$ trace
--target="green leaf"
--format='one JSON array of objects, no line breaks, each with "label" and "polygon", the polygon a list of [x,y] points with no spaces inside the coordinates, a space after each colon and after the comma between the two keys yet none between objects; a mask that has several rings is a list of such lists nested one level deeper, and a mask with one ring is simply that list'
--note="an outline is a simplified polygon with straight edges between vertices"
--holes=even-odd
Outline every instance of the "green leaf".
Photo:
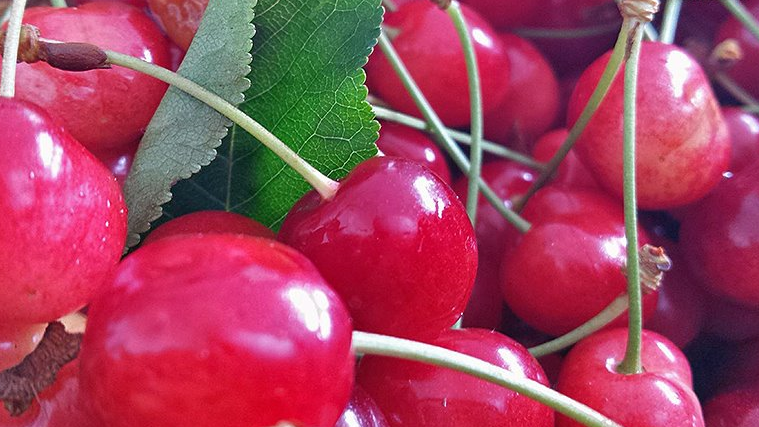
[{"label": "green leaf", "polygon": [[[359,162],[375,155],[378,125],[366,100],[365,76],[362,68],[378,37],[382,14],[379,0],[259,0],[254,24],[257,30],[250,78],[252,83],[241,109],[275,134],[319,170],[335,179],[344,176]],[[219,150],[219,158],[191,179],[180,182],[174,187],[175,199],[166,209],[167,215],[176,215],[202,209],[222,209],[247,215],[276,230],[290,208],[310,187],[304,180],[267,149],[241,129],[234,127]]]},{"label": "green leaf", "polygon": [[[170,189],[175,182],[189,177],[213,160],[231,122],[203,103],[174,88],[169,88],[149,125],[137,151],[132,168],[125,184],[124,190],[129,212],[129,236],[127,245],[131,247],[139,242],[139,233],[149,230],[151,222],[160,217],[162,213],[161,205],[169,201],[172,196]],[[199,29],[177,73],[197,83],[234,104],[240,104],[244,99],[242,93],[250,87],[250,82],[246,77],[250,71],[252,37],[255,32],[252,22],[255,0],[210,0],[209,4]]]}]

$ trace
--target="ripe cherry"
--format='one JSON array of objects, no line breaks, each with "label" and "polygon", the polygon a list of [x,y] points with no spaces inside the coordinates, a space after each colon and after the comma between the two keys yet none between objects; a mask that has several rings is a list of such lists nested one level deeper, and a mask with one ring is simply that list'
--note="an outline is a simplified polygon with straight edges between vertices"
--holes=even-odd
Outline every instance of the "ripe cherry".
[{"label": "ripe cherry", "polygon": [[500,30],[524,26],[536,17],[541,11],[543,5],[539,2],[526,2],[518,0],[463,0],[462,2],[478,12],[481,16],[485,17],[492,26]]},{"label": "ripe cherry", "polygon": [[[756,65],[759,60],[759,41],[735,18],[731,16],[719,27],[715,39],[715,45],[727,39],[734,39],[739,43],[742,53],[742,59],[736,62],[727,72],[729,76],[733,78],[738,85],[746,90],[755,97],[759,96],[759,82],[756,78],[756,74],[757,70]],[[745,5],[749,12],[755,19],[759,18],[759,2],[755,1],[747,1]]]},{"label": "ripe cherry", "polygon": [[[563,186],[569,188],[598,188],[598,186],[589,170],[582,163],[573,149],[567,155],[561,163],[551,183],[554,186]],[[568,137],[569,131],[565,128],[561,128],[546,133],[539,138],[532,149],[532,154],[535,160],[546,163],[551,160],[560,147]]]},{"label": "ripe cherry", "polygon": [[360,385],[356,384],[353,389],[349,403],[335,426],[336,427],[390,427],[377,404],[365,390]]},{"label": "ripe cherry", "polygon": [[0,323],[45,323],[84,306],[119,260],[126,239],[126,208],[121,191],[115,179],[100,162],[39,107],[24,101],[2,98],[0,102],[0,123],[10,124],[0,128],[0,136],[9,155],[0,157],[0,214],[0,231],[7,241],[0,249]]},{"label": "ripe cherry", "polygon": [[759,120],[756,116],[737,107],[725,107],[722,111],[730,134],[732,144],[731,157],[729,170],[734,173],[738,173],[747,166],[755,162],[759,161]]},{"label": "ripe cherry", "polygon": [[[116,151],[122,152],[139,140],[167,88],[165,83],[137,72],[121,68],[74,73],[54,69],[45,63],[18,64],[16,96],[20,98],[38,104],[59,120],[78,141],[97,154]],[[55,40],[93,43],[103,48],[131,55],[167,68],[171,66],[168,42],[159,29],[145,13],[133,7],[117,2],[94,2],[75,8],[34,7],[25,11],[24,22],[40,27],[43,37]]]},{"label": "ripe cherry", "polygon": [[[471,120],[466,68],[462,47],[452,23],[446,13],[428,0],[415,0],[401,6],[396,12],[386,16],[385,25],[396,30],[398,35],[393,39],[394,46],[420,88],[444,123],[450,126],[467,126]],[[465,6],[461,7],[473,38],[480,76],[483,98],[483,111],[492,111],[505,97],[509,88],[509,60],[494,30],[479,15]],[[419,112],[410,96],[404,89],[386,57],[380,51],[371,56],[366,68],[368,85],[384,100],[394,108],[405,113],[420,116]]]},{"label": "ripe cherry", "polygon": [[203,15],[208,4],[208,0],[147,0],[151,11],[161,25],[166,31],[170,38],[181,48],[186,51],[189,47],[202,19]]},{"label": "ripe cherry", "polygon": [[142,247],[127,257],[119,266],[105,290],[92,302],[81,352],[81,387],[83,396],[104,425],[116,427],[157,426],[224,426],[266,427],[282,422],[320,427],[333,427],[348,401],[353,379],[350,317],[341,302],[306,257],[275,241],[240,235],[212,234],[170,237]]},{"label": "ripe cherry", "polygon": [[[551,409],[538,402],[507,389],[456,371],[425,364],[384,357],[367,356],[360,363],[357,380],[378,403],[391,426],[438,427],[471,427],[492,426],[515,427],[553,427],[554,415]],[[432,344],[473,356],[505,369],[521,377],[548,384],[542,368],[526,349],[515,341],[494,331],[478,329],[445,330]]]},{"label": "ripe cherry", "polygon": [[237,234],[243,234],[272,239],[276,238],[274,232],[258,222],[248,217],[232,212],[207,210],[209,211],[197,211],[174,218],[160,225],[150,232],[143,242],[145,244],[169,237],[186,234],[226,233]]},{"label": "ripe cherry", "polygon": [[704,416],[707,427],[753,427],[759,425],[759,388],[755,387],[750,387],[721,393],[709,400],[704,407]]},{"label": "ripe cherry", "polygon": [[359,164],[340,184],[340,188],[331,200],[322,200],[316,192],[307,193],[290,211],[280,230],[279,239],[305,254],[344,300],[351,312],[356,329],[405,337],[433,336],[454,324],[461,314],[472,289],[477,265],[477,251],[474,232],[462,204],[451,189],[437,175],[418,163],[407,159],[387,157],[376,157]]},{"label": "ripe cherry", "polygon": [[420,162],[439,175],[441,179],[447,183],[451,183],[451,174],[444,155],[432,139],[422,132],[399,124],[388,122],[382,122],[379,137],[376,143],[381,152],[388,156],[408,158]]},{"label": "ripe cherry", "polygon": [[[638,203],[641,208],[658,209],[680,206],[700,199],[718,183],[728,166],[730,151],[729,135],[718,104],[705,75],[698,64],[680,48],[667,44],[644,42],[642,46],[637,98],[636,162]],[[604,188],[621,198],[623,185],[622,125],[623,79],[618,78],[576,144],[577,154]],[[596,85],[610,55],[607,53],[588,68],[581,77],[570,100],[568,119],[570,125],[574,124]]]},{"label": "ripe cherry", "polygon": [[46,324],[24,324],[6,323],[4,322],[0,324],[0,370],[4,370],[19,364],[25,356],[32,352],[39,342],[45,330]]}]

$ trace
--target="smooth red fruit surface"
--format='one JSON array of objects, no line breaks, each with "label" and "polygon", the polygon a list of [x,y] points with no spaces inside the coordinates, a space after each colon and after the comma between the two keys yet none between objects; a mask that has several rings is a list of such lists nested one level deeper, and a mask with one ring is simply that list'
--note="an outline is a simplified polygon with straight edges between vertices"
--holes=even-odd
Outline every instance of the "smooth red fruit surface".
[{"label": "smooth red fruit surface", "polygon": [[693,276],[715,293],[729,298],[736,302],[753,307],[759,307],[759,227],[755,224],[759,214],[759,162],[750,165],[730,179],[725,180],[704,200],[689,208],[682,221],[680,236],[680,244]]},{"label": "smooth red fruit surface", "polygon": [[462,313],[473,286],[477,264],[477,250],[474,231],[463,206],[453,191],[435,174],[418,163],[407,159],[386,157],[375,157],[361,163],[340,183],[340,187],[333,199],[326,201],[313,191],[307,194],[291,209],[280,230],[279,239],[305,254],[313,262],[349,308],[357,330],[407,337],[433,336],[454,324]]},{"label": "smooth red fruit surface", "polygon": [[[450,126],[467,126],[470,121],[470,107],[468,91],[468,80],[462,47],[450,18],[446,13],[429,0],[415,0],[402,6],[395,12],[386,17],[384,24],[399,32],[393,40],[393,45],[423,93],[444,123]],[[461,7],[474,43],[483,97],[483,111],[490,112],[505,98],[509,88],[509,63],[508,58],[494,30],[479,15],[465,6]],[[419,116],[419,111],[382,52],[378,51],[371,58],[366,67],[367,83],[379,97],[401,112]]]},{"label": "smooth red fruit surface", "polygon": [[[589,191],[572,191],[549,187],[538,192],[529,202],[523,212],[525,218],[532,223],[532,228],[520,238],[515,246],[504,254],[501,268],[502,288],[505,301],[517,316],[536,329],[551,335],[561,335],[577,327],[597,314],[626,290],[627,281],[623,271],[626,264],[626,241],[624,229],[624,215],[621,205],[603,194]],[[647,317],[656,308],[656,292],[644,297],[644,313]],[[643,231],[639,229],[639,244],[643,245],[648,239]],[[625,318],[621,316],[619,321],[624,322]]]},{"label": "smooth red fruit surface", "polygon": [[0,370],[4,370],[19,364],[23,358],[34,350],[42,337],[46,328],[46,324],[15,324],[2,322],[0,325]]},{"label": "smooth red fruit surface", "polygon": [[147,8],[147,0],[75,0],[73,1],[69,0],[68,5],[71,6],[77,6],[88,3],[101,2],[114,2],[114,1],[123,3],[128,4],[135,7],[142,8]]},{"label": "smooth red fruit surface", "polygon": [[176,235],[191,234],[224,233],[242,234],[272,239],[276,237],[273,231],[256,221],[246,216],[231,212],[207,210],[194,212],[177,217],[162,224],[149,233],[142,243],[145,244]]},{"label": "smooth red fruit surface", "polygon": [[129,172],[135,156],[137,145],[136,143],[135,146],[129,149],[125,152],[113,152],[99,153],[98,157],[111,172],[122,187],[123,186]]},{"label": "smooth red fruit surface", "polygon": [[759,425],[759,387],[753,387],[722,393],[710,399],[704,406],[704,416],[707,427],[754,427]]},{"label": "smooth red fruit surface", "polygon": [[[477,221],[475,227],[479,259],[475,284],[464,314],[464,325],[468,327],[476,327],[496,329],[501,325],[504,305],[500,289],[500,261],[506,248],[515,242],[519,231],[507,221],[503,217],[481,194],[478,201]],[[505,203],[509,208],[512,204],[512,200],[528,190],[536,176],[532,169],[515,162],[500,160],[485,163],[482,168],[481,177]],[[454,183],[454,189],[462,201],[466,200],[468,192],[468,179],[464,175]]]},{"label": "smooth red fruit surface", "polygon": [[417,161],[423,164],[437,174],[447,183],[451,183],[451,174],[444,155],[434,142],[427,134],[412,128],[398,124],[389,122],[382,122],[379,137],[376,143],[380,151],[386,155],[397,157],[402,157]]},{"label": "smooth red fruit surface", "polygon": [[[598,186],[591,174],[576,155],[575,150],[570,150],[567,155],[561,163],[552,181],[551,182],[553,186],[563,186],[569,188],[597,188]],[[566,128],[561,128],[546,133],[539,138],[532,149],[532,154],[535,160],[546,163],[551,160],[568,136],[569,132]]]},{"label": "smooth red fruit surface", "polygon": [[[394,427],[473,427],[492,426],[515,427],[554,427],[554,411],[544,405],[510,390],[456,371],[425,364],[384,357],[366,356],[360,363],[357,380],[375,400],[383,411],[390,425]],[[529,379],[548,385],[543,369],[524,347],[512,339],[493,331],[481,329],[446,330],[429,343],[475,357],[505,369],[520,377]]]},{"label": "smooth red fruit surface", "polygon": [[[759,354],[759,339],[754,338],[749,340],[736,343],[728,347],[726,352],[722,352],[718,370],[711,375],[716,382],[716,388],[722,392],[732,390],[743,388],[754,388],[759,387],[759,365],[756,361],[757,354]],[[747,323],[751,321],[756,322],[756,319],[747,319]]]},{"label": "smooth red fruit surface", "polygon": [[[733,39],[737,41],[740,47],[742,54],[742,59],[736,62],[726,73],[733,78],[736,83],[755,97],[759,97],[759,81],[756,77],[757,71],[757,63],[759,63],[759,41],[736,18],[731,16],[718,29],[715,39],[715,45],[727,39]],[[755,1],[748,1],[745,5],[749,12],[755,19],[759,18],[759,2]]]},{"label": "smooth red fruit surface", "polygon": [[500,34],[499,36],[510,63],[509,93],[501,103],[485,116],[485,134],[488,139],[528,152],[536,139],[551,127],[555,120],[559,107],[559,85],[551,66],[539,51],[529,41],[512,34]]},{"label": "smooth red fruit surface", "polygon": [[241,235],[211,234],[171,237],[140,248],[122,261],[104,292],[90,304],[88,322],[81,353],[81,385],[84,398],[106,425],[114,427],[161,426],[223,426],[266,427],[282,422],[319,427],[333,427],[347,403],[352,388],[354,359],[350,347],[352,329],[346,308],[306,257],[275,241]]},{"label": "smooth red fruit surface", "polygon": [[478,12],[481,16],[485,17],[492,26],[498,29],[508,29],[526,25],[540,13],[542,8],[542,3],[533,1],[527,2],[520,0],[463,0],[462,2]]},{"label": "smooth red fruit surface", "polygon": [[208,0],[147,0],[151,11],[161,25],[166,31],[173,42],[186,51],[189,47],[202,19],[203,15],[208,4]]},{"label": "smooth red fruit surface", "polygon": [[[637,97],[637,152],[636,156],[638,205],[645,209],[660,209],[680,206],[700,199],[720,181],[723,172],[727,169],[730,157],[730,139],[720,108],[705,75],[698,64],[683,49],[667,44],[646,42],[642,44]],[[599,184],[618,197],[622,197],[623,179],[622,156],[623,124],[623,79],[618,78],[575,145],[579,158],[593,173]],[[568,122],[570,126],[574,124],[591,95],[609,58],[608,52],[588,68],[581,77],[570,100]]]},{"label": "smooth red fruit surface", "polygon": [[734,173],[738,173],[747,166],[759,160],[759,118],[741,108],[735,107],[724,107],[722,111],[730,134],[732,145],[730,166],[729,170]]},{"label": "smooth red fruit surface", "polygon": [[[163,82],[146,75],[120,67],[76,73],[58,70],[41,63],[18,65],[16,97],[39,105],[60,121],[76,139],[93,152],[121,151],[139,140],[168,86]],[[124,53],[167,68],[171,66],[168,42],[154,22],[142,11],[119,2],[96,2],[73,8],[34,7],[25,11],[24,22],[39,27],[43,37],[54,40],[93,43],[102,48]]]},{"label": "smooth red fruit surface", "polygon": [[8,155],[0,156],[0,231],[6,242],[0,246],[0,323],[41,323],[51,321],[84,306],[120,259],[126,238],[126,207],[118,183],[105,167],[45,112],[37,106],[24,101],[1,98],[0,103],[0,123],[9,124],[0,127],[0,139]]},{"label": "smooth red fruit surface", "polygon": [[[681,363],[688,364],[681,353],[676,357],[682,361],[674,361],[669,357],[668,352],[680,353],[671,342],[665,349],[658,348],[661,344],[647,345],[644,337],[642,360],[644,373],[629,375],[617,372],[617,368],[624,358],[627,329],[606,331],[600,340],[594,335],[578,343],[569,353],[564,360],[556,388],[559,392],[589,406],[624,426],[647,427],[703,427],[704,423],[699,400],[682,378]],[[580,427],[584,425],[557,413],[556,427]]]},{"label": "smooth red fruit surface", "polygon": [[360,385],[355,384],[348,405],[335,426],[336,427],[390,427],[377,404],[365,390]]},{"label": "smooth red fruit surface", "polygon": [[708,314],[704,320],[703,329],[705,333],[725,341],[734,342],[739,342],[754,338],[759,337],[759,308],[755,307],[749,307],[737,303],[722,296],[713,294],[708,292],[704,292],[705,304],[709,309]]}]

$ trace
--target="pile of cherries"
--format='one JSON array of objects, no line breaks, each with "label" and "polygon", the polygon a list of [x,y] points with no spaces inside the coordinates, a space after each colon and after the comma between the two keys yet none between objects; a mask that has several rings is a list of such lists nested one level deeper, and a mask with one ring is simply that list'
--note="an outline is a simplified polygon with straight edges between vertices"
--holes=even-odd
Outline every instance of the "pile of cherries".
[{"label": "pile of cherries", "polygon": [[[474,227],[461,201],[467,197],[467,178],[449,168],[449,161],[427,134],[397,123],[383,122],[377,144],[383,154],[359,164],[328,198],[310,191],[292,208],[277,234],[248,218],[228,212],[201,211],[168,221],[147,234],[139,247],[123,258],[127,214],[121,188],[139,140],[168,86],[126,68],[70,73],[41,64],[18,64],[16,98],[0,98],[0,132],[8,149],[0,159],[0,230],[8,243],[0,247],[0,358],[0,395],[14,414],[0,413],[0,427],[274,426],[361,427],[487,426],[558,427],[582,425],[523,395],[453,370],[386,357],[352,354],[351,333],[356,330],[416,340],[468,354],[555,389],[626,426],[759,426],[759,227],[759,120],[709,79],[724,74],[759,98],[759,42],[716,2],[685,2],[676,44],[642,43],[637,101],[637,193],[641,222],[639,241],[663,247],[674,262],[660,289],[643,297],[642,374],[619,373],[627,343],[626,315],[567,350],[535,359],[526,348],[574,330],[626,292],[626,244],[622,194],[622,79],[618,77],[592,120],[548,184],[527,201],[520,213],[532,226],[521,233],[482,197]],[[622,20],[614,0],[462,0],[481,75],[486,138],[544,162],[553,156],[586,105],[606,65]],[[208,0],[80,0],[68,8],[30,7],[23,18],[47,39],[88,42],[176,70],[197,28]],[[448,15],[429,0],[395,0],[382,25],[417,83],[447,127],[466,129],[470,122],[466,67],[460,43]],[[56,381],[21,408],[8,404],[8,373],[36,348],[49,322],[83,309],[88,319],[79,356],[59,370]],[[508,207],[517,206],[541,170],[488,155],[481,174]],[[414,116],[421,115],[379,49],[365,66],[370,95],[391,109]],[[727,65],[704,54],[728,38],[741,46],[742,58]],[[745,3],[759,19],[759,0]]]}]

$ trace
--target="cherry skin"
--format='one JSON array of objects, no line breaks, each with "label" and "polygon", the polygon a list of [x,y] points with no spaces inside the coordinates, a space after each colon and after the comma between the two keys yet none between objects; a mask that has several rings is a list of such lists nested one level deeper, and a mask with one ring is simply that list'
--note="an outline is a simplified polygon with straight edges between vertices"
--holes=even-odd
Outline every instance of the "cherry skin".
[{"label": "cherry skin", "polygon": [[751,427],[759,425],[759,388],[754,387],[735,390],[721,393],[709,400],[704,407],[704,416],[707,427]]},{"label": "cherry skin", "polygon": [[208,0],[146,0],[149,6],[151,11],[161,25],[166,31],[172,41],[185,51],[188,49],[201,21],[206,8],[208,4]]},{"label": "cherry skin", "polygon": [[271,239],[275,239],[275,233],[258,222],[248,217],[232,212],[207,210],[209,211],[198,211],[180,216],[166,222],[157,227],[144,239],[143,244],[145,244],[169,237],[186,234],[224,233],[243,234]]},{"label": "cherry skin", "polygon": [[[598,188],[598,186],[591,174],[578,158],[573,148],[567,155],[561,163],[551,183],[554,186],[562,186],[568,188],[587,188],[591,189]],[[546,133],[537,140],[532,150],[532,154],[535,160],[548,163],[568,137],[569,131],[565,128],[561,128]]]},{"label": "cherry skin", "polygon": [[[460,41],[449,17],[433,3],[426,0],[415,0],[404,5],[385,18],[385,25],[398,31],[398,35],[393,39],[393,45],[414,79],[443,122],[449,126],[467,126],[470,121],[470,109],[465,61]],[[461,8],[473,39],[482,88],[483,111],[490,112],[505,98],[509,88],[509,60],[495,32],[484,19],[465,6]],[[384,55],[379,51],[371,57],[366,67],[368,86],[395,109],[405,113],[420,116],[418,110]]]},{"label": "cherry skin", "polygon": [[759,164],[755,163],[746,167],[732,178],[724,180],[708,197],[694,206],[689,207],[682,221],[680,233],[680,245],[694,277],[715,293],[731,299],[735,302],[755,308],[759,308],[759,289],[756,285],[759,281],[759,230],[756,226],[756,220],[759,216]]},{"label": "cherry skin", "polygon": [[[440,427],[500,426],[507,427],[554,427],[554,411],[544,405],[505,388],[459,372],[426,364],[376,356],[367,356],[360,363],[357,380],[378,403],[392,427],[410,426],[419,427],[435,426]],[[507,370],[523,378],[527,378],[548,385],[547,380],[541,367],[525,348],[512,339],[493,331],[481,329],[445,330],[432,344],[473,356]]]},{"label": "cherry skin", "polygon": [[24,101],[2,98],[0,102],[0,123],[14,124],[0,128],[0,137],[9,155],[0,157],[0,217],[0,230],[6,242],[0,249],[0,323],[46,323],[82,307],[87,303],[121,256],[126,236],[126,207],[118,183],[105,167],[45,112],[37,106]]},{"label": "cherry skin", "polygon": [[380,151],[388,156],[408,158],[420,162],[439,175],[441,179],[447,183],[451,183],[451,174],[444,155],[432,139],[422,132],[403,125],[387,122],[382,122],[379,137],[376,143]]},{"label": "cherry skin", "polygon": [[[757,70],[756,65],[759,60],[759,41],[735,18],[731,16],[720,26],[715,37],[715,45],[727,39],[733,39],[738,42],[742,52],[742,59],[736,62],[726,73],[733,78],[738,85],[746,90],[755,97],[759,96],[759,83],[756,78],[756,74]],[[755,19],[759,18],[759,2],[755,1],[748,1],[745,5],[749,12]]]},{"label": "cherry skin", "polygon": [[729,170],[734,173],[738,173],[747,166],[759,160],[759,120],[756,116],[737,107],[725,107],[722,111],[729,130],[732,143],[731,158]]},{"label": "cherry skin", "polygon": [[755,307],[748,307],[735,302],[721,295],[715,295],[709,292],[704,292],[705,304],[709,309],[708,316],[704,319],[703,330],[708,335],[719,338],[721,340],[731,342],[739,342],[759,337],[759,308]]},{"label": "cherry skin", "polygon": [[77,0],[71,1],[69,0],[69,6],[77,6],[82,5],[87,3],[102,2],[111,2],[115,1],[127,4],[139,8],[147,8],[148,4],[147,5],[147,0]]},{"label": "cherry skin", "polygon": [[[574,346],[564,360],[556,388],[561,393],[589,406],[624,426],[649,427],[703,427],[704,423],[699,401],[689,386],[684,382],[679,369],[680,361],[669,365],[668,351],[679,351],[670,343],[666,352],[657,347],[661,344],[646,345],[644,340],[642,358],[644,373],[629,375],[617,372],[617,368],[624,358],[627,329],[606,331],[605,340],[592,336]],[[580,427],[582,424],[558,414],[555,427]],[[653,358],[646,347],[655,348]],[[687,367],[687,362],[683,356],[682,361]]]},{"label": "cherry skin", "polygon": [[500,30],[513,28],[523,26],[527,24],[537,16],[541,12],[542,6],[540,2],[525,2],[518,0],[464,0],[462,2],[478,12],[481,16],[485,17],[492,26]]},{"label": "cherry skin", "polygon": [[[638,205],[645,209],[661,209],[683,205],[700,199],[718,183],[728,166],[730,151],[729,135],[719,107],[706,77],[698,64],[680,48],[667,44],[644,42],[642,46],[637,98],[637,155],[636,160]],[[615,79],[607,96],[576,143],[577,154],[604,188],[621,198],[623,183],[622,127],[623,79]],[[588,68],[580,78],[569,104],[568,124],[574,124],[588,100],[609,58],[608,52]]]},{"label": "cherry skin", "polygon": [[[59,120],[74,137],[91,151],[96,153],[128,151],[141,136],[168,86],[154,78],[123,68],[73,73],[54,69],[43,63],[18,64],[16,97],[38,104]],[[75,8],[34,7],[25,11],[24,22],[39,27],[43,37],[56,40],[94,43],[100,47],[127,54],[167,68],[171,66],[168,42],[159,29],[145,13],[133,7],[117,2],[94,2]]]},{"label": "cherry skin", "polygon": [[229,426],[264,427],[287,421],[296,425],[333,427],[346,405],[352,388],[354,359],[350,349],[352,327],[346,309],[305,256],[275,241],[240,235],[210,234],[169,237],[145,246],[132,253],[119,265],[106,289],[92,302],[81,352],[81,387],[84,398],[105,425],[116,427],[148,426]]},{"label": "cherry skin", "polygon": [[360,385],[355,384],[348,405],[335,426],[336,427],[390,427],[377,404],[365,390]]},{"label": "cherry skin", "polygon": [[24,357],[34,350],[44,334],[46,324],[26,324],[0,323],[0,371],[10,368],[20,363]]},{"label": "cherry skin", "polygon": [[360,163],[340,184],[340,188],[331,200],[325,201],[315,192],[308,193],[290,210],[279,233],[279,239],[306,255],[338,293],[349,308],[357,330],[414,338],[433,335],[453,325],[462,313],[473,286],[477,264],[477,251],[474,232],[463,206],[454,193],[437,175],[418,163],[407,159],[387,157],[376,157]]},{"label": "cherry skin", "polygon": [[555,122],[559,106],[559,85],[551,66],[535,46],[525,39],[512,34],[500,34],[499,36],[510,63],[509,93],[501,103],[485,116],[485,134],[488,139],[528,152],[534,141]]}]

